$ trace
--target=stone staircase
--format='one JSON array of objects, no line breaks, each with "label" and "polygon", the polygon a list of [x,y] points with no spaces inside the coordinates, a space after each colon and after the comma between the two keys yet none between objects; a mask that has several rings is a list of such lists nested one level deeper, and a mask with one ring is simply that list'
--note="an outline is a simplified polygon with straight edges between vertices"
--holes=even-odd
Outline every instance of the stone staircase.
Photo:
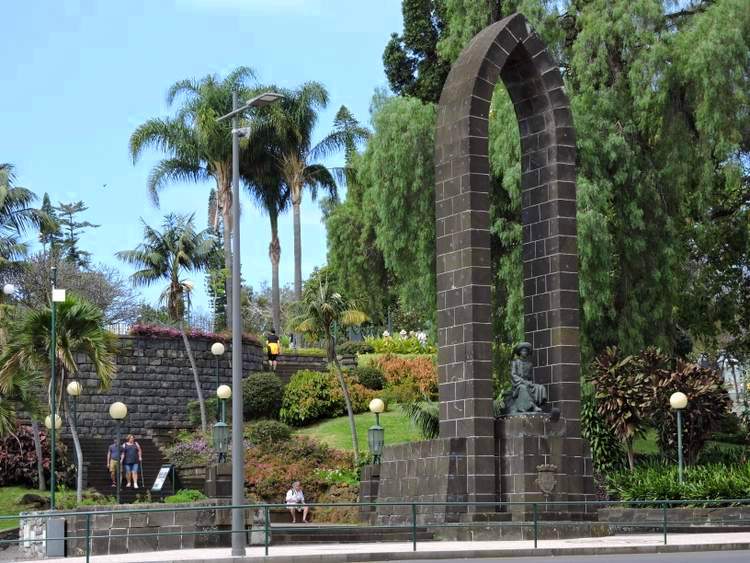
[{"label": "stone staircase", "polygon": [[[111,496],[116,496],[116,488],[112,486],[108,468],[106,467],[107,449],[112,442],[111,439],[91,438],[82,437],[80,441],[84,462],[88,465],[87,480],[87,487],[91,488],[104,495]],[[143,463],[139,477],[139,489],[125,488],[124,468],[120,499],[122,503],[131,503],[139,497],[144,498],[151,487],[162,465],[166,462],[155,442],[149,438],[138,438],[138,442],[142,449]],[[72,461],[74,452],[72,440],[68,437],[65,441]],[[164,492],[171,495],[171,478],[164,484]]]}]

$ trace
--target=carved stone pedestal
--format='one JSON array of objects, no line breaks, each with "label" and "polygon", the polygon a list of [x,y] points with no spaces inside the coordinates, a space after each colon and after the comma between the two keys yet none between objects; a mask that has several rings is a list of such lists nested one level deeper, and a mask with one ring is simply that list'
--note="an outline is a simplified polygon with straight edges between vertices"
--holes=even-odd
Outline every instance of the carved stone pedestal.
[{"label": "carved stone pedestal", "polygon": [[231,498],[232,494],[231,483],[231,464],[227,463],[222,463],[208,466],[207,477],[204,487],[204,491],[207,496],[211,498]]},{"label": "carved stone pedestal", "polygon": [[[496,424],[497,448],[498,453],[499,499],[504,502],[518,502],[537,503],[537,512],[539,519],[558,519],[569,520],[586,519],[589,512],[586,501],[595,499],[590,455],[580,435],[577,424],[561,418],[553,422],[548,414],[535,414],[509,416],[498,420]],[[505,507],[515,520],[533,520],[534,505],[510,505]],[[550,501],[575,502],[573,505],[550,505]]]}]

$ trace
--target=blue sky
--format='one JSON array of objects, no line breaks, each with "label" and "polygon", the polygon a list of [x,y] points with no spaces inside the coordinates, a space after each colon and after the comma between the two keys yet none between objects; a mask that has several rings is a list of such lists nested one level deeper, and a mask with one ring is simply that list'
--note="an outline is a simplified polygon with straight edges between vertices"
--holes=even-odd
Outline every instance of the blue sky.
[{"label": "blue sky", "polygon": [[[326,133],[340,104],[347,105],[359,120],[367,123],[370,99],[375,88],[387,85],[380,57],[391,32],[401,32],[400,0],[131,0],[125,1],[33,0],[2,3],[3,30],[0,39],[0,161],[15,164],[18,183],[40,194],[48,192],[53,202],[83,200],[91,207],[84,219],[103,225],[83,236],[82,247],[93,253],[93,261],[118,265],[125,274],[131,271],[112,256],[115,251],[135,247],[141,240],[140,218],[157,225],[166,212],[195,213],[199,225],[205,225],[209,185],[173,185],[162,192],[160,209],[153,206],[146,194],[146,178],[159,153],[148,153],[134,167],[128,156],[127,141],[135,127],[149,118],[169,114],[164,93],[177,80],[215,73],[222,75],[241,64],[255,68],[259,81],[293,88],[305,81],[318,80],[328,88],[331,100],[328,110],[319,116],[318,139]],[[268,218],[247,201],[243,203],[241,259],[244,279],[256,287],[271,276],[267,251],[269,239]],[[325,261],[325,231],[317,204],[305,200],[302,213],[303,276]],[[282,254],[280,274],[282,284],[293,283],[292,228],[290,213],[280,223]],[[198,284],[194,304],[207,306],[202,282]],[[155,302],[161,289],[143,290],[146,301]],[[329,164],[340,164],[342,158],[333,158]]]}]

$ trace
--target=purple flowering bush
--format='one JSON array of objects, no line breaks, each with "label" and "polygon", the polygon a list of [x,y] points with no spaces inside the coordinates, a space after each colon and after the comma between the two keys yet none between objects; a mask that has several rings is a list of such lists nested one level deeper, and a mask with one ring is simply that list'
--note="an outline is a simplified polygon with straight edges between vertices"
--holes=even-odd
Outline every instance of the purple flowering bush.
[{"label": "purple flowering bush", "polygon": [[[159,325],[145,324],[136,324],[130,327],[129,334],[135,336],[140,336],[152,338],[180,338],[180,332],[177,328]],[[231,342],[231,336],[227,334],[220,334],[206,331],[199,329],[191,328],[186,331],[186,335],[192,339],[196,339],[227,342]],[[260,344],[260,340],[254,335],[247,333],[243,335],[243,342],[247,343]]]},{"label": "purple flowering bush", "polygon": [[[215,463],[217,459],[217,451],[213,448],[210,434],[206,435],[199,431],[194,432],[184,432],[179,434],[175,442],[164,450],[164,456],[169,462],[174,464],[179,468],[185,467],[206,465],[210,463]],[[251,446],[249,440],[243,440],[245,451]],[[230,447],[227,453],[227,461],[231,461],[231,442]]]}]

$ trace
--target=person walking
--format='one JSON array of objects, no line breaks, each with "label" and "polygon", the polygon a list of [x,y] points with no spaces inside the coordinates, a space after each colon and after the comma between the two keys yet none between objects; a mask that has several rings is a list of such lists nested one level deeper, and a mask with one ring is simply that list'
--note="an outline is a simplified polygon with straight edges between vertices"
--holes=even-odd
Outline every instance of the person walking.
[{"label": "person walking", "polygon": [[112,482],[112,487],[117,487],[117,479],[122,479],[120,460],[122,451],[120,446],[116,437],[115,437],[112,444],[108,447],[107,458],[107,467],[110,473]]},{"label": "person walking", "polygon": [[134,489],[138,489],[138,475],[142,461],[142,451],[140,445],[135,440],[134,436],[131,434],[127,436],[127,441],[122,448],[121,460],[124,464],[126,476],[126,487],[131,487],[131,481]]},{"label": "person walking", "polygon": [[276,333],[275,329],[272,328],[270,332],[267,336],[267,348],[269,367],[270,370],[275,372],[277,367],[277,359],[280,352],[280,339]]}]

